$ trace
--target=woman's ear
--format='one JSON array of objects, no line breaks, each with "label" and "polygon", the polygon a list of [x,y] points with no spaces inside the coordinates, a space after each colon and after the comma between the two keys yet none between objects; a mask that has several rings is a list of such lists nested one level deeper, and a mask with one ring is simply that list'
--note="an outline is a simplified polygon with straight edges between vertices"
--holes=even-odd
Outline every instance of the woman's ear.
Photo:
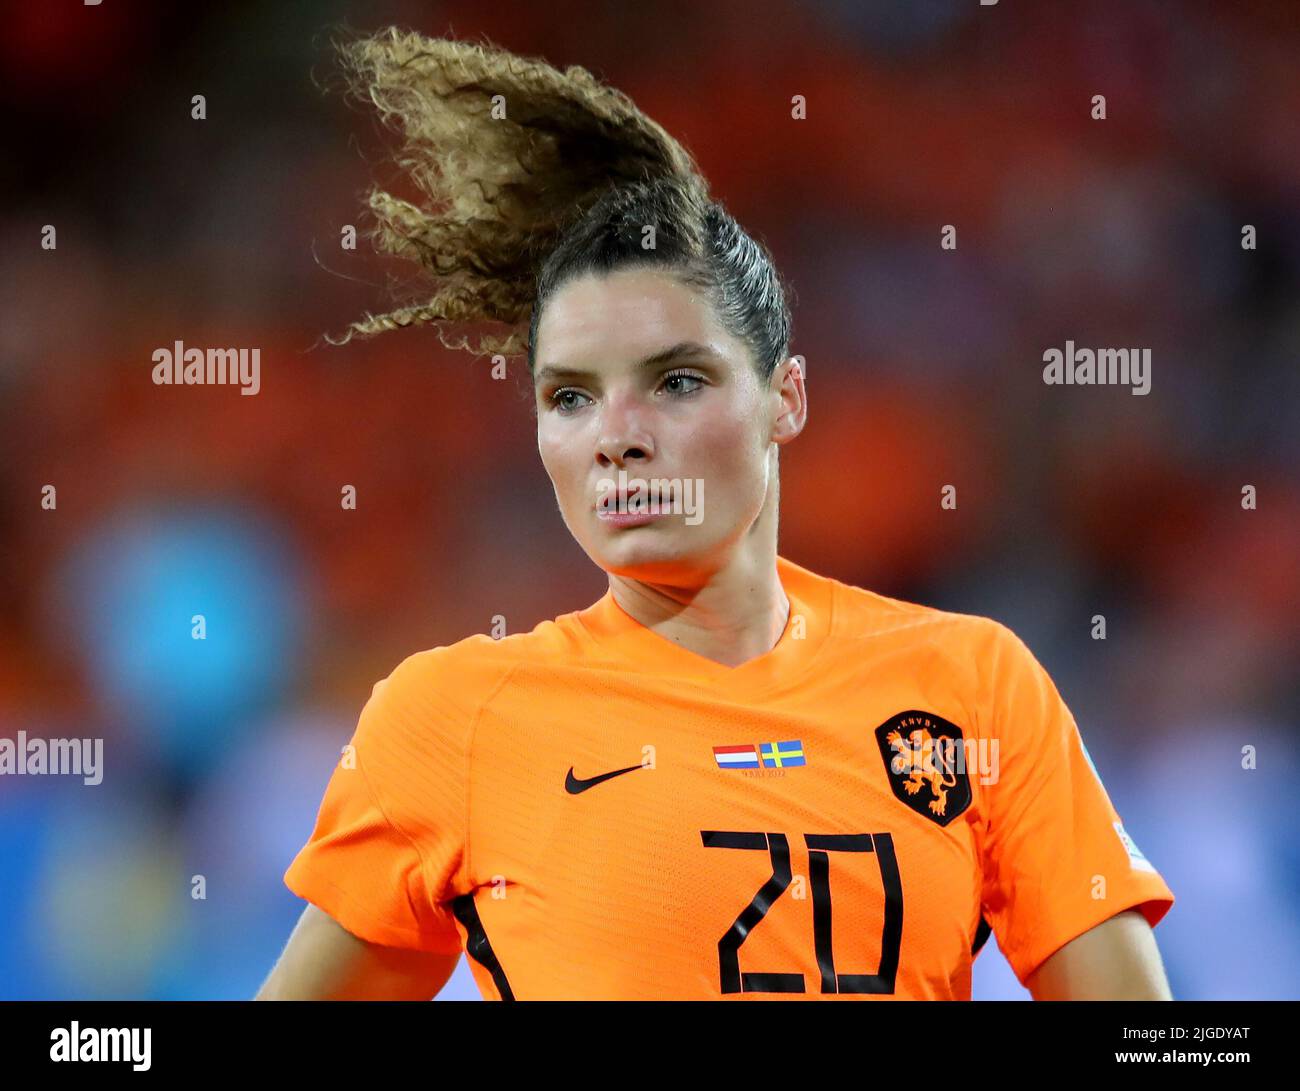
[{"label": "woman's ear", "polygon": [[803,367],[803,357],[795,355],[787,358],[778,365],[773,377],[777,384],[776,392],[780,398],[780,410],[773,428],[772,440],[778,443],[788,442],[800,434],[806,422],[807,414],[807,401]]}]

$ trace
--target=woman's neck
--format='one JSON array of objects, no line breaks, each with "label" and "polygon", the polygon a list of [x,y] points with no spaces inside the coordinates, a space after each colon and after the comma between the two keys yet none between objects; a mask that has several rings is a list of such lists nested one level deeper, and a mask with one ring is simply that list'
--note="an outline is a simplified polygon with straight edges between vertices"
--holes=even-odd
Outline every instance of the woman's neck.
[{"label": "woman's neck", "polygon": [[773,495],[745,538],[718,567],[684,578],[678,586],[636,580],[613,574],[609,576],[610,589],[617,604],[636,621],[683,648],[728,667],[737,667],[768,652],[778,643],[787,625],[791,605],[777,571],[776,504]]},{"label": "woman's neck", "polygon": [[610,586],[617,603],[626,613],[661,636],[690,651],[728,667],[737,667],[768,652],[777,644],[786,627],[791,606],[779,579],[774,560],[764,572],[732,568],[719,572],[697,590],[651,584],[611,575]]}]

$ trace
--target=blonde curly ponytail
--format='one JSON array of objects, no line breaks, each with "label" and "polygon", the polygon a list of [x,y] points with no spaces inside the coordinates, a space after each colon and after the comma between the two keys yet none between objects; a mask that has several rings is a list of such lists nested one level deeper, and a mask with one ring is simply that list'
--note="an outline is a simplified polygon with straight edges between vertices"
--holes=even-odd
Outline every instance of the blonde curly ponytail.
[{"label": "blonde curly ponytail", "polygon": [[[339,341],[421,323],[437,323],[441,340],[450,347],[512,355],[525,352],[524,331],[534,301],[539,265],[560,239],[564,228],[614,185],[667,179],[707,202],[707,187],[686,150],[621,92],[598,82],[588,71],[575,65],[562,72],[539,59],[520,57],[493,46],[424,36],[394,28],[338,44],[348,91],[373,105],[384,123],[404,138],[395,160],[429,202],[424,208],[373,187],[366,200],[374,220],[369,235],[379,251],[417,261],[433,280],[433,293],[422,302],[353,322]],[[464,337],[448,343],[442,327],[485,320],[516,327],[504,337],[486,335],[474,346]]]}]

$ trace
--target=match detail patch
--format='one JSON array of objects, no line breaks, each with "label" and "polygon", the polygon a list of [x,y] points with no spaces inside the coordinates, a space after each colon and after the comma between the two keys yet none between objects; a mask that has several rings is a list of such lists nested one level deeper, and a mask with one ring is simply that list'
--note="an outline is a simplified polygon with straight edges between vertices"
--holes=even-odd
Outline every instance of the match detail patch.
[{"label": "match detail patch", "polygon": [[1155,872],[1154,866],[1148,860],[1124,829],[1121,822],[1114,822],[1113,826],[1125,849],[1134,870],[1150,872]]},{"label": "match detail patch", "polygon": [[713,751],[718,769],[752,769],[803,766],[807,764],[801,740],[721,746],[714,746]]}]

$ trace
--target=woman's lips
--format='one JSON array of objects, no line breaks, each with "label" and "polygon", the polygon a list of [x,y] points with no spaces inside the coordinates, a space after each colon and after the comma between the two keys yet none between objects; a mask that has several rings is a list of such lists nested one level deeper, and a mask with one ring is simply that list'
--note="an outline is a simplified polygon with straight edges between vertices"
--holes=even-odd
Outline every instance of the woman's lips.
[{"label": "woman's lips", "polygon": [[653,494],[643,482],[625,490],[617,489],[599,496],[595,506],[598,519],[605,525],[616,528],[636,527],[648,524],[673,512],[671,491],[663,495]]},{"label": "woman's lips", "polygon": [[644,525],[663,517],[667,512],[651,512],[647,511],[635,512],[622,512],[615,510],[603,511],[597,508],[597,517],[604,524],[612,527],[621,528],[631,527]]}]

